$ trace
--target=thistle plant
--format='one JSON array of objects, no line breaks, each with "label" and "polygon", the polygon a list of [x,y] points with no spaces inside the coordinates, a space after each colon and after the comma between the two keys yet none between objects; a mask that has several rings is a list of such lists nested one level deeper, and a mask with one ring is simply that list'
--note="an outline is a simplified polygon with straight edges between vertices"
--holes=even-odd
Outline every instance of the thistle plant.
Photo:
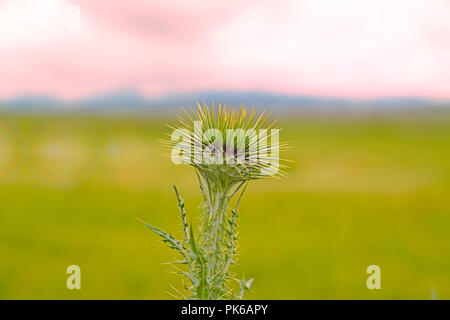
[{"label": "thistle plant", "polygon": [[[279,158],[279,152],[287,147],[286,143],[279,143],[278,129],[274,129],[275,121],[269,124],[270,114],[264,112],[257,114],[256,110],[243,107],[237,108],[233,106],[219,105],[217,109],[212,105],[197,103],[197,109],[183,109],[183,114],[178,117],[178,125],[173,128],[170,140],[160,141],[172,148],[171,157],[175,164],[186,163],[194,168],[202,195],[202,201],[200,207],[200,223],[195,232],[192,223],[188,223],[184,203],[175,185],[174,190],[178,203],[184,239],[179,240],[170,234],[140,220],[144,224],[161,238],[166,244],[180,255],[181,259],[170,263],[182,277],[183,289],[179,290],[175,289],[175,297],[183,299],[242,299],[245,292],[250,289],[253,279],[237,278],[231,268],[237,261],[237,243],[238,229],[237,224],[239,204],[249,181],[272,177],[284,176],[282,168],[286,167]],[[267,142],[270,137],[270,146]]]}]

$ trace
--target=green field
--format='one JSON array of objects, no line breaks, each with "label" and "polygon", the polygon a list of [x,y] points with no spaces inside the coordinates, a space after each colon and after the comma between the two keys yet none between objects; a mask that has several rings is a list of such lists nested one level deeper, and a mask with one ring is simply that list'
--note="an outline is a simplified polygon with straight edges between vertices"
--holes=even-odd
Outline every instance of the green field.
[{"label": "green field", "polygon": [[[252,290],[246,297],[253,299],[430,299],[433,290],[439,299],[450,299],[450,116],[444,115],[349,117],[288,117],[280,119],[281,139],[290,140],[293,147],[285,156],[296,161],[288,171],[290,178],[259,181],[250,184],[240,207],[240,263],[235,270],[255,279]],[[200,198],[194,171],[187,166],[176,166],[162,154],[168,152],[156,142],[169,130],[162,125],[169,120],[150,117],[48,116],[9,116],[0,116],[0,299],[171,299],[169,284],[180,287],[179,279],[165,263],[175,257],[155,235],[135,220],[135,216],[178,235],[180,230],[176,199],[171,185],[176,183],[185,199],[188,215],[194,217]],[[81,266],[82,290],[66,289],[66,267],[73,264]],[[366,268],[373,263],[381,267],[381,290],[368,290]]]}]

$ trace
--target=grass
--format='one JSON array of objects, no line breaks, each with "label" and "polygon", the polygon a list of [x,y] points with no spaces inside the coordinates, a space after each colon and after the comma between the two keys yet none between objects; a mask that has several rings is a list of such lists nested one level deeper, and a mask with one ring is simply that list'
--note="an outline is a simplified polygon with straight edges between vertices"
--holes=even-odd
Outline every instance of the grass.
[{"label": "grass", "polygon": [[[450,135],[449,116],[404,118],[282,118],[280,138],[291,140],[293,148],[288,157],[297,161],[289,172],[289,180],[257,181],[249,185],[239,208],[240,237],[239,262],[234,271],[255,279],[247,299],[373,299],[431,299],[431,289],[435,288],[438,299],[450,298],[450,209],[448,197],[450,190]],[[168,284],[180,285],[177,276],[167,272],[167,266],[159,263],[173,260],[174,256],[160,241],[132,217],[137,216],[182,238],[175,196],[172,191],[173,182],[182,189],[187,212],[195,212],[201,199],[194,172],[186,166],[176,166],[160,155],[166,151],[155,141],[164,136],[167,119],[137,118],[66,117],[49,115],[31,117],[1,116],[0,142],[2,158],[0,162],[0,299],[52,298],[115,299],[170,299]],[[65,269],[72,264],[80,265],[82,275],[81,291],[67,290]],[[381,291],[369,290],[365,287],[367,266],[372,264],[381,266]]]}]

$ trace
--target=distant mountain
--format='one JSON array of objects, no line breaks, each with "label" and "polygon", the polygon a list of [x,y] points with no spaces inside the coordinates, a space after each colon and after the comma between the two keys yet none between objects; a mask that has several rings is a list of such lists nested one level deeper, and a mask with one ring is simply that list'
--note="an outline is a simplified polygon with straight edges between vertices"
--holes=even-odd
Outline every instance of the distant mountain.
[{"label": "distant mountain", "polygon": [[299,96],[293,96],[263,92],[249,91],[207,91],[203,92],[196,92],[172,94],[157,98],[146,98],[135,92],[124,92],[90,98],[70,103],[83,108],[100,109],[106,108],[135,109],[158,109],[177,108],[181,106],[193,106],[198,101],[232,104],[243,104],[249,106],[267,107],[265,108],[279,107],[310,106],[328,104],[346,104],[350,100],[340,99],[330,99],[317,97]]},{"label": "distant mountain", "polygon": [[177,109],[181,106],[193,106],[198,101],[232,104],[243,104],[247,106],[255,106],[261,108],[292,111],[296,110],[311,111],[366,110],[395,110],[414,107],[424,107],[436,105],[436,101],[412,97],[398,98],[387,98],[367,100],[362,100],[338,98],[330,98],[310,96],[288,95],[255,91],[209,91],[173,94],[157,98],[147,98],[134,91],[122,91],[71,101],[63,101],[50,96],[42,95],[26,95],[7,100],[0,101],[0,110],[9,111],[29,112],[63,111],[112,112],[116,111],[125,112],[139,112],[168,111]]},{"label": "distant mountain", "polygon": [[49,109],[58,108],[65,103],[51,96],[45,95],[23,95],[8,100],[0,101],[0,105],[1,109],[11,109],[18,110],[16,109],[25,110]]},{"label": "distant mountain", "polygon": [[140,108],[151,107],[152,103],[152,99],[148,99],[138,93],[131,91],[123,91],[125,92],[120,92],[96,96],[78,100],[70,103],[71,106],[75,108],[79,107],[84,108],[94,108],[98,109],[107,108]]}]

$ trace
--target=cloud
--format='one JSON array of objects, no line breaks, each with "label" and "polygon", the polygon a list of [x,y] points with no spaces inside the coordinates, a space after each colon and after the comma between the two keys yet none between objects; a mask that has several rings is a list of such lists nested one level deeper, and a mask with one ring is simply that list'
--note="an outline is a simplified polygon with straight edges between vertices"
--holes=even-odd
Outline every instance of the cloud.
[{"label": "cloud", "polygon": [[[182,91],[217,89],[246,90],[265,90],[283,93],[360,97],[395,96],[423,96],[441,98],[450,98],[450,22],[446,14],[450,8],[446,0],[405,0],[387,1],[354,0],[250,1],[163,0],[96,1],[80,0],[69,1],[57,0],[9,0],[0,2],[0,46],[1,76],[0,97],[4,98],[27,93],[49,94],[69,99],[124,89],[136,89],[149,96]],[[78,31],[66,28],[67,8],[71,3],[81,8],[81,27]]]}]

